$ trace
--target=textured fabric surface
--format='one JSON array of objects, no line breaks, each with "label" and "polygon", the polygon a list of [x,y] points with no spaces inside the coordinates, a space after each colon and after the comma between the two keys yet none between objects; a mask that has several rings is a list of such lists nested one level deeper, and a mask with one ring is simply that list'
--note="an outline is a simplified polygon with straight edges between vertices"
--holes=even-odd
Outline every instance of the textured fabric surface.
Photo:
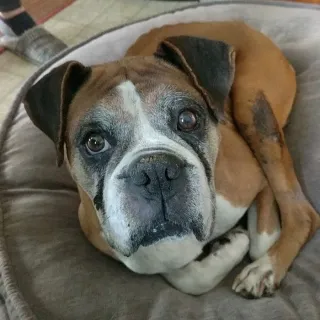
[{"label": "textured fabric surface", "polygon": [[[320,232],[303,250],[274,298],[267,298],[259,300],[246,300],[231,292],[231,282],[241,266],[232,272],[218,288],[200,297],[194,297],[183,294],[170,287],[161,277],[136,275],[118,263],[100,253],[90,245],[81,232],[77,216],[77,209],[79,201],[75,186],[66,169],[55,167],[55,154],[52,142],[32,125],[20,103],[21,97],[34,79],[41,75],[39,71],[21,90],[2,129],[0,144],[1,222],[0,231],[0,319],[75,319],[79,320],[110,319],[124,320],[137,319],[160,320],[192,319],[199,320],[219,319],[236,320],[240,319],[315,320],[320,318]],[[319,166],[320,162],[320,110],[318,105],[320,78],[320,10],[313,10],[302,7],[292,8],[288,6],[237,4],[216,4],[164,15],[102,35],[61,55],[56,63],[50,63],[41,69],[46,73],[54,65],[60,64],[67,60],[75,59],[87,64],[99,63],[119,58],[130,44],[142,33],[155,26],[182,21],[209,20],[222,20],[234,18],[243,18],[250,24],[269,35],[285,52],[298,71],[299,92],[287,131],[287,136],[299,177],[310,199],[320,212],[319,190],[320,186]]]}]

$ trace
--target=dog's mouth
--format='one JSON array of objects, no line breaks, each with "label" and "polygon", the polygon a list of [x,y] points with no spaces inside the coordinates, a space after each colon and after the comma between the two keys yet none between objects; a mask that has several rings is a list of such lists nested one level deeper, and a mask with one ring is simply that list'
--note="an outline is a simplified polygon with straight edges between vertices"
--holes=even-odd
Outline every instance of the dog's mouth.
[{"label": "dog's mouth", "polygon": [[140,245],[145,247],[153,244],[165,238],[171,237],[178,238],[182,237],[190,232],[189,228],[188,227],[179,225],[179,224],[168,221],[163,221],[165,222],[158,223],[156,224],[146,232],[140,243]]}]

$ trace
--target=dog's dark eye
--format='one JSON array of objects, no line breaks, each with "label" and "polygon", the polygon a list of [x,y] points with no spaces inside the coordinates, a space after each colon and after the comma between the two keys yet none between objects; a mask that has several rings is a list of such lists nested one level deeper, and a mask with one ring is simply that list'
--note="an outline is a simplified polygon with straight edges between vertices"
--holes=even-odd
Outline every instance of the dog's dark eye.
[{"label": "dog's dark eye", "polygon": [[107,141],[99,134],[90,134],[87,138],[85,144],[87,151],[91,154],[95,154],[100,153],[106,151],[109,147],[109,145]]},{"label": "dog's dark eye", "polygon": [[178,119],[178,129],[182,131],[190,131],[194,130],[197,126],[197,118],[196,114],[189,110],[184,110],[186,111],[181,112]]}]

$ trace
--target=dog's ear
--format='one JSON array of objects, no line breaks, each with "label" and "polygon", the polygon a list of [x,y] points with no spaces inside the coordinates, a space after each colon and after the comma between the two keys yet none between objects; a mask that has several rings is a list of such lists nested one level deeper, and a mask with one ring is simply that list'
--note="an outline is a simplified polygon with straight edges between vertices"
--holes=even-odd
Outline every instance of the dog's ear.
[{"label": "dog's ear", "polygon": [[57,165],[62,166],[64,155],[64,137],[66,125],[66,120],[69,107],[73,98],[76,93],[88,78],[92,69],[74,61],[70,61],[63,64],[54,69],[33,85],[27,93],[23,101],[27,112],[33,123],[51,139],[55,143],[57,154]]},{"label": "dog's ear", "polygon": [[223,42],[202,38],[186,36],[177,36],[168,38],[161,42],[155,54],[156,57],[161,58],[174,65],[189,75],[194,85],[200,92],[216,118],[220,122],[224,117],[224,103],[230,91],[234,79],[235,63],[235,52],[233,47]]}]

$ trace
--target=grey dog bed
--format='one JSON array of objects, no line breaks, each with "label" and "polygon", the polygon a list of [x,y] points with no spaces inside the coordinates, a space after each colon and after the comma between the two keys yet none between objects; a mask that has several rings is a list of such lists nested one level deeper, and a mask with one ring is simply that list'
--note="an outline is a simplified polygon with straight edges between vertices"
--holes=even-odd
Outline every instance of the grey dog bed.
[{"label": "grey dog bed", "polygon": [[42,319],[46,320],[67,319],[87,320],[100,319],[173,320],[246,319],[313,320],[320,319],[320,233],[307,245],[296,261],[275,297],[258,300],[246,300],[234,294],[231,290],[232,279],[240,267],[231,274],[216,290],[199,297],[194,297],[183,294],[170,287],[161,277],[136,275],[118,263],[100,253],[89,244],[80,230],[77,214],[79,200],[75,186],[65,168],[56,168],[53,143],[31,124],[21,104],[21,98],[34,81],[53,67],[67,60],[76,59],[87,65],[100,63],[120,58],[130,44],[142,33],[153,27],[181,21],[243,19],[256,28],[266,33],[282,48],[297,70],[299,89],[295,107],[286,132],[288,141],[299,177],[305,191],[319,212],[320,210],[320,92],[320,10],[316,7],[283,3],[237,3],[224,1],[163,15],[103,33],[85,43],[62,54],[56,59],[45,66],[26,83],[18,95],[2,128],[1,137],[0,173],[1,191],[0,266],[0,319]]}]

